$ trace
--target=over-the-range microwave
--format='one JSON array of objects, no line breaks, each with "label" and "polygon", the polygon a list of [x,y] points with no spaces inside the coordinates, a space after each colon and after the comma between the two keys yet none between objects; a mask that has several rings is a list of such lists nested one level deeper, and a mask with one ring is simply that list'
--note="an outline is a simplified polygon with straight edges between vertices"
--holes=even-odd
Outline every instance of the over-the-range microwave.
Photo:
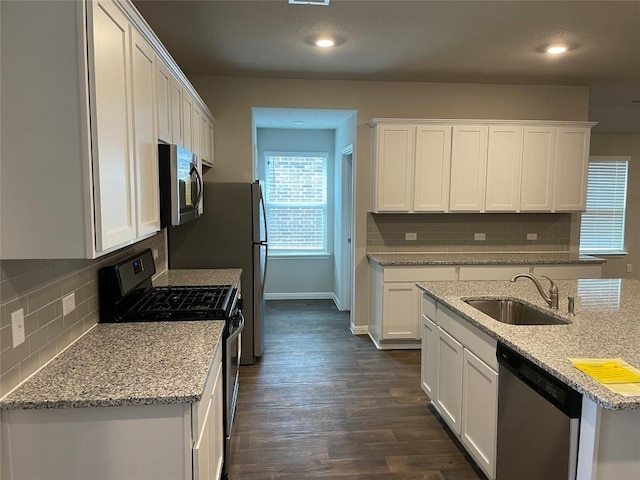
[{"label": "over-the-range microwave", "polygon": [[160,212],[161,228],[180,225],[199,217],[199,205],[202,200],[203,186],[202,179],[198,167],[198,163],[196,155],[190,151],[178,145],[172,144],[159,144],[158,149],[160,193]]}]

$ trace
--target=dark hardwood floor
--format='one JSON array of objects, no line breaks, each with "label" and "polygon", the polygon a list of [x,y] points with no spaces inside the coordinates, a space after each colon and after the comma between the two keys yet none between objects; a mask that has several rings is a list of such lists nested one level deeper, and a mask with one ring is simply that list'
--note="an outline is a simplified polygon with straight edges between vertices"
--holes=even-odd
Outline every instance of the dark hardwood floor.
[{"label": "dark hardwood floor", "polygon": [[265,353],[260,363],[241,367],[240,387],[232,457],[229,467],[229,480],[298,479],[321,477],[326,479],[353,480],[403,479],[410,480],[476,480],[485,478],[448,432],[437,415],[432,412],[428,399],[420,387],[420,350],[378,351],[367,336],[353,336],[349,330],[349,315],[337,310],[330,300],[306,301],[267,301]]}]

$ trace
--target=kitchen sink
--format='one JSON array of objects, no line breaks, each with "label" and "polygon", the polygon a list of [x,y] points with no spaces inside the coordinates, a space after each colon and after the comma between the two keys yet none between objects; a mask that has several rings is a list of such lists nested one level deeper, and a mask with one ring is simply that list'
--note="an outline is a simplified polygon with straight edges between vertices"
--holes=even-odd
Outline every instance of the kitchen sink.
[{"label": "kitchen sink", "polygon": [[504,299],[499,299],[479,300],[469,299],[464,302],[479,310],[483,313],[500,322],[513,325],[558,325],[569,324],[570,322],[557,318],[542,311],[536,309],[527,304],[516,300]]}]

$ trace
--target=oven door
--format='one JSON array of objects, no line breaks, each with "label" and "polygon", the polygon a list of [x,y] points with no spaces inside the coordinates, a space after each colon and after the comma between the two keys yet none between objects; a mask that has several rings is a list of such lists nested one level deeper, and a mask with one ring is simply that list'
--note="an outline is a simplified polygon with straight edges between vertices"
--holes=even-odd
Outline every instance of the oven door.
[{"label": "oven door", "polygon": [[240,310],[237,315],[229,320],[226,328],[227,334],[224,344],[225,348],[224,357],[225,389],[224,404],[225,416],[225,425],[224,472],[226,473],[230,458],[231,452],[231,439],[235,417],[236,407],[239,388],[239,369],[241,354],[241,334],[245,324],[245,320]]}]

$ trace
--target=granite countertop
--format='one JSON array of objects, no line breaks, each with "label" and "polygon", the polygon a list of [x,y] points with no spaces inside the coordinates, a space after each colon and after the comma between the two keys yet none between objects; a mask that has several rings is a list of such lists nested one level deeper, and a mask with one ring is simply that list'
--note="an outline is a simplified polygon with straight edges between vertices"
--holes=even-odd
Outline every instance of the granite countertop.
[{"label": "granite countertop", "polygon": [[234,285],[237,289],[240,285],[242,269],[177,269],[175,270],[167,270],[156,277],[153,281],[154,286],[186,286],[209,285]]},{"label": "granite countertop", "polygon": [[[30,409],[96,407],[180,403],[192,403],[201,400],[211,363],[220,345],[225,321],[157,322],[138,322],[115,324],[99,323],[15,390],[0,401],[0,409]],[[200,270],[171,270],[160,274],[153,282],[155,286],[208,285],[240,285],[241,269],[204,269]]]},{"label": "granite countertop", "polygon": [[591,256],[566,253],[488,253],[372,253],[366,254],[370,260],[382,266],[409,266],[432,265],[518,265],[527,264],[531,265],[538,264],[599,264],[606,263],[605,259]]},{"label": "granite countertop", "polygon": [[[494,281],[425,282],[417,284],[419,288],[500,342],[512,348],[548,372],[585,395],[603,408],[612,410],[631,409],[640,409],[640,396],[625,396],[612,392],[571,365],[569,358],[620,358],[640,369],[640,281],[623,279],[588,279],[557,281],[560,298],[560,307],[557,312],[549,309],[530,280],[521,279],[516,282]],[[572,323],[565,325],[533,326],[509,325],[496,321],[465,303],[463,299],[493,297],[522,299],[539,309],[563,318]],[[575,317],[566,315],[568,296],[576,296]]]}]

